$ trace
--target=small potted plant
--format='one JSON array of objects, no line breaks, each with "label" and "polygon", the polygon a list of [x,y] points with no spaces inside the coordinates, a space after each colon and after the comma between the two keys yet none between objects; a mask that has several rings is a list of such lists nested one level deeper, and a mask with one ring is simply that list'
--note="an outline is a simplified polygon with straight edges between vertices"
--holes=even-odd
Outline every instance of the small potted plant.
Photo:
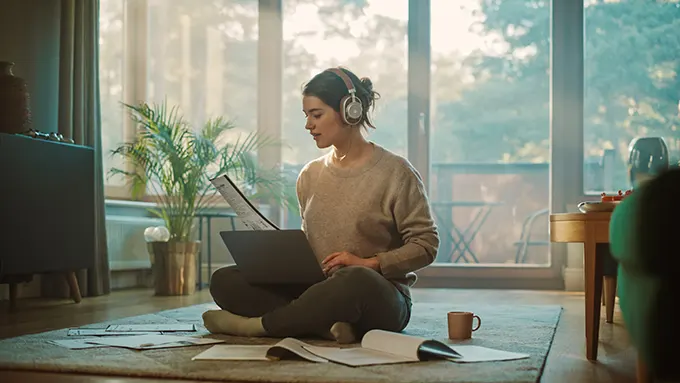
[{"label": "small potted plant", "polygon": [[112,155],[122,157],[124,165],[110,170],[109,176],[122,175],[130,186],[133,198],[137,199],[148,191],[157,206],[149,210],[163,220],[169,234],[167,241],[155,241],[150,244],[156,295],[186,295],[195,292],[196,268],[196,258],[200,248],[200,241],[195,234],[196,214],[215,205],[220,199],[209,179],[225,174],[240,185],[249,198],[273,201],[296,209],[295,195],[290,186],[290,181],[276,169],[264,169],[258,166],[255,157],[257,150],[265,146],[277,144],[274,140],[255,132],[248,133],[244,138],[239,135],[235,141],[225,139],[225,133],[235,128],[232,123],[220,117],[208,120],[200,129],[194,129],[179,115],[176,107],[168,109],[166,105],[141,103],[137,105],[122,104],[129,110],[132,120],[138,125],[134,139],[112,150]]}]

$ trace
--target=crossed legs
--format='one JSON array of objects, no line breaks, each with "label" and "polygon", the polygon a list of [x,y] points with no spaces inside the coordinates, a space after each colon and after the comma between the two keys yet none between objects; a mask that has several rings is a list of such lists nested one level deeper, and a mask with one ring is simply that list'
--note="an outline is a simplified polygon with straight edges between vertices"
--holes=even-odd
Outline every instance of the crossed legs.
[{"label": "crossed legs", "polygon": [[235,266],[229,266],[216,271],[212,277],[210,290],[214,300],[223,309],[205,312],[204,321],[209,331],[244,336],[270,336],[274,337],[319,336],[330,337],[344,343],[354,341],[355,335],[360,335],[372,329],[380,329],[399,332],[405,328],[410,318],[411,302],[402,295],[392,283],[373,270],[364,267],[350,266],[340,269],[327,279],[312,286],[274,285],[268,286],[248,284]]}]

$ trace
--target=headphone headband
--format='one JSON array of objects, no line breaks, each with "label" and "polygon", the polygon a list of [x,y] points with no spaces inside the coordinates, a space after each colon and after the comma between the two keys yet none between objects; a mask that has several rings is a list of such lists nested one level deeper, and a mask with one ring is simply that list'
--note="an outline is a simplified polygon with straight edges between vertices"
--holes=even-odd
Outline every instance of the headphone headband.
[{"label": "headphone headband", "polygon": [[326,70],[332,72],[333,72],[341,78],[345,84],[349,92],[349,93],[353,94],[357,93],[353,83],[349,77],[342,70],[338,68],[330,68]]}]

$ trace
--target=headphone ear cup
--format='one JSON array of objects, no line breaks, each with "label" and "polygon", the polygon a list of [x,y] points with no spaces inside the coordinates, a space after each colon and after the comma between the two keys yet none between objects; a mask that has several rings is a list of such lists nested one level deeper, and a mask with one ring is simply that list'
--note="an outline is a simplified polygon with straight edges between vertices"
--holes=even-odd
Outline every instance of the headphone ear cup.
[{"label": "headphone ear cup", "polygon": [[341,99],[340,104],[340,112],[341,120],[346,124],[351,124],[348,120],[347,112],[347,108],[349,97],[350,96],[345,96]]},{"label": "headphone ear cup", "polygon": [[360,123],[362,119],[363,113],[363,107],[361,101],[357,98],[353,96],[345,96],[342,101],[341,106],[342,106],[341,111],[342,110],[343,119],[347,124],[351,125],[355,125]]},{"label": "headphone ear cup", "polygon": [[361,122],[363,114],[363,108],[361,102],[355,99],[349,101],[347,106],[346,113],[348,121],[353,121],[352,125],[353,124],[357,124]]}]

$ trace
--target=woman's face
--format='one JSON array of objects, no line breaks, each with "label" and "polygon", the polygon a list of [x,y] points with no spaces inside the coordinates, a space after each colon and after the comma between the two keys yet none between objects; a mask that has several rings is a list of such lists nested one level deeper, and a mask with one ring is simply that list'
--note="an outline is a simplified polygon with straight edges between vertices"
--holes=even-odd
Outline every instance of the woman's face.
[{"label": "woman's face", "polygon": [[303,111],[306,117],[305,129],[309,131],[315,141],[318,148],[326,148],[337,143],[346,138],[345,136],[349,133],[349,129],[345,129],[339,113],[315,96],[303,96]]}]

